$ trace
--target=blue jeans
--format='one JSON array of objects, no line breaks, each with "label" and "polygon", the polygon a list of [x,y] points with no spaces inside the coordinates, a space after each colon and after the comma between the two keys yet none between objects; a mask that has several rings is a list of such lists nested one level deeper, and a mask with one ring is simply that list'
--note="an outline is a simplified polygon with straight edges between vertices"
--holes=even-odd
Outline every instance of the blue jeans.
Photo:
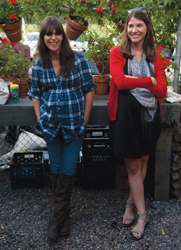
[{"label": "blue jeans", "polygon": [[77,163],[80,150],[81,147],[84,139],[85,133],[77,140],[73,142],[69,143],[65,143],[63,139],[63,137],[61,132],[60,130],[53,142],[52,142],[45,136],[44,135],[45,142],[46,140],[49,155],[50,165],[50,172],[54,174],[58,174],[60,172],[66,175],[72,176],[75,175],[76,171]]}]

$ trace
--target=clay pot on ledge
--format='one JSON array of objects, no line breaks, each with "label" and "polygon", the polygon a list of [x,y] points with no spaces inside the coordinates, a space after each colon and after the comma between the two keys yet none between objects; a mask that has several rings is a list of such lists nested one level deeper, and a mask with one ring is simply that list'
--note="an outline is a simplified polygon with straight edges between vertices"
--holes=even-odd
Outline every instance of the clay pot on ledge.
[{"label": "clay pot on ledge", "polygon": [[95,93],[98,95],[104,95],[108,94],[108,93],[110,78],[109,76],[102,78],[101,78],[98,76],[94,76],[93,79],[94,77],[94,82],[96,86],[95,89]]},{"label": "clay pot on ledge", "polygon": [[101,62],[97,63],[95,61],[95,64],[100,74],[103,75],[110,74],[110,64],[105,63]]},{"label": "clay pot on ledge", "polygon": [[[8,83],[11,82],[14,84],[18,84],[19,86],[19,96],[27,96],[27,94],[30,88],[31,83],[31,79],[30,77],[26,79],[17,79],[19,78],[11,80],[9,79],[4,78],[2,79]],[[10,89],[10,84],[8,87],[10,92],[11,93]],[[12,98],[11,94],[10,95],[10,98]]]},{"label": "clay pot on ledge", "polygon": [[27,94],[29,91],[31,83],[31,78],[26,78],[28,79],[23,79],[19,80],[19,95],[22,96],[27,96]]}]

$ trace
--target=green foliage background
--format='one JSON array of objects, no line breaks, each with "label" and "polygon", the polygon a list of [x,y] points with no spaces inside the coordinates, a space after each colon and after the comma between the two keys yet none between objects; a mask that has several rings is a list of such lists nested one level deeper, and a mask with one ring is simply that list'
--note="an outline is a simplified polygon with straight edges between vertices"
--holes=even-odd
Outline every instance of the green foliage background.
[{"label": "green foliage background", "polygon": [[[77,15],[82,13],[88,21],[92,20],[96,24],[97,24],[101,27],[105,27],[109,25],[114,29],[117,23],[121,20],[125,23],[127,15],[129,9],[136,8],[143,6],[146,6],[147,10],[150,14],[152,19],[157,45],[161,45],[164,47],[169,47],[171,48],[176,46],[175,41],[177,31],[178,21],[179,14],[181,13],[181,0],[141,0],[127,0],[88,0],[86,5],[85,1],[80,2],[75,0],[18,0],[22,3],[24,10],[21,15],[23,17],[29,22],[35,18],[37,20],[41,20],[47,16],[51,15],[61,17],[63,21],[68,17],[70,13]],[[94,9],[99,6],[104,12],[103,16]],[[113,5],[116,10],[114,13],[109,9]],[[117,29],[117,35],[119,32]]]}]

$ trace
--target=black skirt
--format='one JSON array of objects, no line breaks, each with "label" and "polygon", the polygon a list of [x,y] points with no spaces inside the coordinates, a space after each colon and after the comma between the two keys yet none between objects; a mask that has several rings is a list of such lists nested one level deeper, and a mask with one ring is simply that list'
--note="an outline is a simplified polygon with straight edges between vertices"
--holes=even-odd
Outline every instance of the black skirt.
[{"label": "black skirt", "polygon": [[118,105],[116,121],[110,121],[110,138],[112,151],[114,156],[118,158],[125,158],[138,159],[142,156],[149,154],[155,150],[156,144],[161,131],[161,123],[160,119],[159,104],[154,118],[154,122],[144,124],[142,120],[141,109],[141,105],[131,93],[127,90],[123,90],[118,92]]},{"label": "black skirt", "polygon": [[[118,106],[117,111],[116,120],[110,122],[110,140],[112,152],[115,157],[120,158],[125,158],[138,159],[142,156],[147,155],[155,151],[157,141],[159,137],[161,131],[160,108],[158,103],[157,111],[154,118],[153,122],[149,123],[143,122],[142,115],[142,106],[132,94],[127,90],[119,90],[118,95]],[[128,66],[127,59],[124,68],[124,72],[127,76],[128,73],[127,64]]]}]

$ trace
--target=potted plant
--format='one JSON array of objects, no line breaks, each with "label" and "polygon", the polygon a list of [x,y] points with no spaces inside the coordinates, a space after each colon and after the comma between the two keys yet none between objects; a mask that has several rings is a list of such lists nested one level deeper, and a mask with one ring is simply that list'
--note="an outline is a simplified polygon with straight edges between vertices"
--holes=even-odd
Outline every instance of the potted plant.
[{"label": "potted plant", "polygon": [[0,5],[0,28],[3,29],[7,36],[11,42],[17,42],[21,40],[22,38],[22,20],[21,16],[22,10],[22,6],[20,2],[20,0],[1,0]]},{"label": "potted plant", "polygon": [[87,33],[86,36],[84,36],[85,39],[87,35],[89,37],[88,42],[88,50],[86,51],[86,55],[85,55],[89,62],[92,59],[97,68],[99,72],[99,77],[103,79],[104,75],[109,74],[109,61],[110,51],[115,45],[113,41],[113,34],[111,34],[105,37],[99,37],[98,34],[94,33]]},{"label": "potted plant", "polygon": [[[11,41],[9,45],[8,42],[6,38],[5,37],[2,41],[0,53],[0,66],[1,64],[0,71],[0,77],[7,81],[8,82],[12,82],[20,85],[19,90],[20,95],[26,95],[26,94],[28,90],[28,73],[31,62],[27,59],[26,60],[25,54],[23,50],[23,44],[21,49],[20,54],[16,53],[13,49],[13,46],[16,44],[12,42]],[[24,82],[21,81],[24,80]]]},{"label": "potted plant", "polygon": [[66,36],[71,40],[76,40],[88,27],[88,22],[92,15],[93,11],[92,7],[91,6],[91,0],[87,4],[87,0],[84,0],[80,1],[74,1],[71,6],[70,3],[68,8],[69,16],[67,20],[66,29]]},{"label": "potted plant", "polygon": [[12,42],[8,43],[8,42],[7,38],[3,38],[1,41],[0,48],[0,77],[4,79],[7,79],[12,80],[13,78],[13,70],[12,66],[10,62],[11,58],[13,58],[15,55],[15,58],[17,58],[17,54],[12,50],[12,46],[14,46],[14,43]]},{"label": "potted plant", "polygon": [[9,89],[9,98],[10,98],[14,97],[11,95],[10,86],[11,82],[18,84],[16,83],[17,79],[13,79],[13,75],[12,74],[13,70],[9,62],[9,59],[14,57],[14,52],[12,50],[12,43],[9,44],[7,40],[7,38],[5,38],[1,40],[2,43],[0,45],[0,78],[4,80],[7,84]]},{"label": "potted plant", "polygon": [[[96,33],[90,35],[90,37],[88,33],[87,36],[89,36],[88,45],[88,49],[86,52],[85,56],[90,63],[92,59],[97,68],[99,72],[99,74],[95,76],[94,77],[95,85],[97,86],[95,90],[97,95],[98,94],[107,94],[109,86],[110,77],[109,64],[110,51],[115,45],[113,41],[112,40],[113,36],[112,34],[106,37],[98,38],[98,36]],[[99,91],[99,87],[101,83],[101,91],[100,93]],[[106,86],[104,91],[102,85]]]}]

